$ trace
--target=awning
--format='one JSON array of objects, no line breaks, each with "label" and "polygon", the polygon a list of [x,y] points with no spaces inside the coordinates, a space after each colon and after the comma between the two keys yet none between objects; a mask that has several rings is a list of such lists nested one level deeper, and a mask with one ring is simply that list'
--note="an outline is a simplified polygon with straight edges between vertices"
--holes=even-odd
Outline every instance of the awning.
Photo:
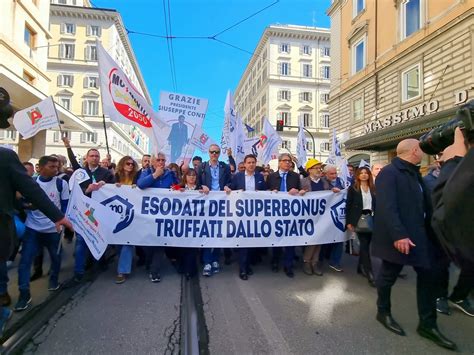
[{"label": "awning", "polygon": [[454,107],[449,109],[431,114],[414,120],[399,124],[395,126],[385,128],[378,131],[348,140],[344,143],[346,150],[384,151],[395,147],[402,140],[408,138],[419,138],[420,136],[434,128],[439,126],[453,118],[454,118],[459,107]]},{"label": "awning", "polygon": [[[47,95],[43,93],[36,88],[19,77],[4,66],[0,64],[0,86],[6,89],[10,96],[12,106],[16,109],[22,109],[31,106],[40,101],[45,99]],[[64,122],[62,125],[63,130],[84,131],[93,132],[93,128],[75,115],[61,106],[57,104],[56,106],[60,121]]]}]

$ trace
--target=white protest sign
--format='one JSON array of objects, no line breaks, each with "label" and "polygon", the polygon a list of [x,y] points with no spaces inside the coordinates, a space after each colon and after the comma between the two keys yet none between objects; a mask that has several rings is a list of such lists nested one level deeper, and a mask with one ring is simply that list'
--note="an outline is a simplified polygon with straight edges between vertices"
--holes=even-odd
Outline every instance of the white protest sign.
[{"label": "white protest sign", "polygon": [[23,139],[27,139],[37,134],[39,132],[37,131],[58,127],[59,124],[53,100],[50,96],[44,100],[28,108],[22,110],[15,113],[13,120],[13,124],[20,134],[22,135]]},{"label": "white protest sign", "polygon": [[194,191],[170,191],[166,189],[153,188],[141,190],[127,186],[117,187],[112,184],[108,184],[92,194],[94,199],[110,208],[110,212],[118,214],[120,218],[108,240],[109,244],[146,245],[186,247],[260,247],[310,245],[340,242],[345,240],[345,200],[346,192],[334,193],[330,191],[310,192],[302,196],[294,196],[280,192],[276,193],[267,191],[247,192],[234,191],[229,194],[222,192],[211,192],[207,195]]}]

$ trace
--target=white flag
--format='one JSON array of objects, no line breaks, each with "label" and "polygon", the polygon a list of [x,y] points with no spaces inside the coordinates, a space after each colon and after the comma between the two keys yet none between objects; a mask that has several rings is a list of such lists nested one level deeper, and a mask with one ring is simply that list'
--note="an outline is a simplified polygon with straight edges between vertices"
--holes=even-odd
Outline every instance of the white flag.
[{"label": "white flag", "polygon": [[307,158],[307,154],[306,150],[307,142],[305,132],[303,126],[303,119],[304,118],[300,117],[299,122],[299,129],[297,139],[297,158],[299,166],[304,166],[306,163]]},{"label": "white flag", "polygon": [[279,145],[281,144],[282,140],[267,118],[264,119],[263,131],[258,142],[253,149],[252,153],[257,156],[258,161],[264,164],[266,164],[271,160],[278,154]]},{"label": "white flag", "polygon": [[59,123],[53,101],[51,97],[49,97],[44,100],[30,107],[17,112],[14,116],[13,123],[18,132],[22,135],[23,139],[27,139],[37,134],[41,130],[53,128],[59,126]]},{"label": "white flag", "polygon": [[344,188],[348,188],[351,184],[352,180],[347,165],[348,163],[346,159],[339,158],[338,161],[339,176],[343,183]]},{"label": "white flag", "polygon": [[370,168],[370,164],[366,161],[363,159],[362,158],[359,164],[358,168],[364,168],[362,167]]},{"label": "white flag", "polygon": [[[69,202],[66,214],[73,226],[76,233],[83,237],[92,255],[97,261],[103,255],[108,245],[107,238],[112,235],[114,227],[120,222],[120,216],[98,202],[84,195],[81,189],[76,185],[73,189]],[[76,180],[73,184],[77,184]]]},{"label": "white flag", "polygon": [[216,144],[214,140],[207,134],[203,131],[201,127],[197,126],[196,126],[194,130],[193,135],[191,138],[190,143],[191,145],[205,153],[206,152],[207,152],[209,148],[212,144]]},{"label": "white flag", "polygon": [[108,116],[113,121],[140,127],[147,135],[153,139],[156,151],[166,142],[171,128],[166,122],[162,121],[138,90],[132,83],[120,67],[105,50],[101,44],[97,41],[97,45],[99,68],[99,75],[103,113]]},{"label": "white flag", "polygon": [[231,133],[232,135],[236,125],[236,117],[232,93],[231,93],[229,89],[226,99],[224,109],[224,123],[222,135],[221,140],[221,149],[225,152],[228,148],[232,148],[231,143]]},{"label": "white flag", "polygon": [[341,157],[341,153],[338,139],[337,138],[335,129],[334,128],[332,134],[331,151],[327,160],[327,164],[336,165],[338,165]]},{"label": "white flag", "polygon": [[231,136],[231,146],[233,154],[236,164],[243,162],[245,155],[245,142],[247,139],[245,128],[240,115],[237,115],[236,121],[235,128]]}]

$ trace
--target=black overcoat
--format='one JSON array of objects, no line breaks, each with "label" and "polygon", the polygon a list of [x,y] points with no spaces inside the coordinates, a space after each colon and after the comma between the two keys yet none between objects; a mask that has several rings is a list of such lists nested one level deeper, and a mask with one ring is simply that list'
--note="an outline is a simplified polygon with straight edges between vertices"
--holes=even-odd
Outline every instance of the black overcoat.
[{"label": "black overcoat", "polygon": [[[362,214],[363,208],[363,203],[362,194],[361,190],[356,190],[352,184],[348,189],[347,193],[346,208],[346,225],[350,224],[356,227],[359,220]],[[371,190],[372,204],[371,210],[375,211],[376,200],[375,195]]]},{"label": "black overcoat", "polygon": [[[433,233],[430,227],[431,209],[431,203],[429,194],[423,183],[418,167],[397,157],[379,173],[376,180],[377,202],[375,210],[374,229],[372,244],[372,255],[393,263],[427,268],[431,268],[434,254]],[[415,245],[408,255],[400,253],[394,246],[394,242],[408,237]]]}]

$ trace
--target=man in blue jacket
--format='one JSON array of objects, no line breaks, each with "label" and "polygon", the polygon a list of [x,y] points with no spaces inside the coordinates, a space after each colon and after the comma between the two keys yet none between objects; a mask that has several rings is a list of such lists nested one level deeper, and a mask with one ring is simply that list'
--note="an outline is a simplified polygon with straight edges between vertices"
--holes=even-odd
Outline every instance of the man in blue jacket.
[{"label": "man in blue jacket", "polygon": [[[256,172],[257,160],[254,155],[251,154],[244,157],[245,171],[236,173],[233,177],[230,187],[231,190],[258,191],[267,189],[263,174]],[[240,271],[239,276],[242,280],[247,280],[249,275],[254,274],[249,264],[249,252],[253,251],[246,248],[239,248],[239,267]]]},{"label": "man in blue jacket", "polygon": [[[178,180],[174,172],[166,168],[166,158],[165,154],[160,152],[154,157],[153,157],[151,161],[154,171],[149,170],[144,170],[138,180],[137,185],[140,189],[153,188],[159,188],[168,189],[173,185],[178,183]],[[146,249],[149,254],[148,256],[151,261],[150,273],[149,277],[152,282],[156,283],[161,281],[160,270],[160,260],[163,247],[153,246],[151,247],[147,247]]]},{"label": "man in blue jacket", "polygon": [[[202,163],[197,172],[198,180],[204,193],[208,193],[210,191],[223,191],[225,187],[229,187],[231,180],[231,174],[229,166],[226,163],[219,161],[220,151],[219,145],[213,144],[209,148],[209,161]],[[219,260],[220,248],[203,248],[203,259],[204,263],[203,276],[211,277],[213,273],[218,273],[220,269]]]},{"label": "man in blue jacket", "polygon": [[419,171],[419,165],[423,156],[417,140],[413,139],[405,139],[397,145],[397,157],[381,171],[376,180],[377,202],[375,213],[375,224],[372,243],[372,254],[382,259],[382,265],[376,280],[378,296],[377,305],[378,311],[376,319],[391,331],[399,335],[405,335],[404,331],[391,315],[391,289],[404,265],[412,265],[417,273],[417,298],[419,321],[417,330],[418,334],[445,348],[452,350],[456,349],[455,343],[448,339],[438,330],[436,318],[436,276],[434,270],[434,258],[437,245],[433,244],[434,237],[430,225],[432,211],[429,191],[425,186]]}]

